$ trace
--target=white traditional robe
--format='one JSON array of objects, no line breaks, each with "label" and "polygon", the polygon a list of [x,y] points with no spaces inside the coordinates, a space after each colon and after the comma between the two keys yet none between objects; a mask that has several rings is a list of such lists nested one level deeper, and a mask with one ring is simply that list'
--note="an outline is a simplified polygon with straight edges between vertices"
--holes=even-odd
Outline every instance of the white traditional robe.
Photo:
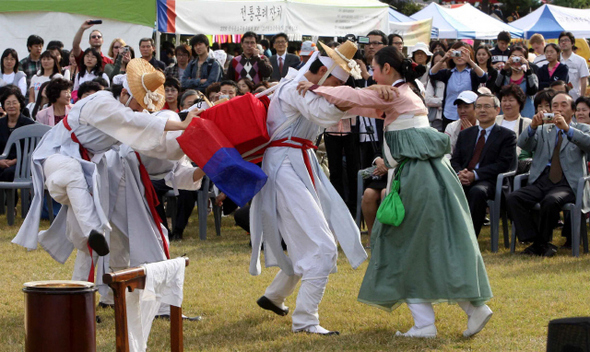
[{"label": "white traditional robe", "polygon": [[[93,207],[94,216],[98,216],[101,227],[95,230],[104,231],[107,239],[111,228],[109,224],[109,206],[110,202],[109,179],[105,153],[121,143],[125,143],[139,152],[156,157],[166,150],[164,127],[168,118],[144,113],[133,112],[130,108],[126,108],[107,91],[101,91],[83,99],[73,106],[66,121],[73,131],[69,131],[61,122],[46,134],[32,155],[32,166],[34,195],[28,215],[12,242],[30,249],[35,249],[38,241],[57,262],[63,263],[68,259],[74,247],[70,239],[76,236],[88,236],[88,233],[80,234],[80,226],[72,215],[70,207],[64,205],[48,230],[39,232],[39,223],[42,206],[45,177],[42,164],[50,155],[58,154],[73,158],[79,162],[94,202]],[[91,162],[82,159],[78,144],[72,140],[71,133],[76,135],[79,141],[91,154]],[[87,253],[87,248],[77,248]]]},{"label": "white traditional robe", "polygon": [[[288,275],[306,275],[297,268],[307,264],[295,263],[282,251],[277,208],[277,195],[279,191],[288,192],[291,199],[303,197],[301,192],[306,192],[306,196],[314,201],[309,207],[294,210],[292,214],[305,232],[317,237],[325,237],[327,241],[338,241],[353,268],[357,268],[367,257],[360,239],[360,233],[346,205],[323,172],[316,158],[313,150],[307,150],[314,176],[315,188],[306,168],[301,150],[287,147],[271,147],[265,151],[262,168],[268,176],[268,181],[259,193],[253,199],[250,214],[252,246],[253,250],[251,259],[250,272],[253,276],[261,273],[259,257],[262,240],[265,244],[265,266],[278,266]],[[321,127],[331,127],[347,114],[322,98],[310,92],[303,97],[296,91],[297,81],[291,81],[286,83],[273,94],[267,118],[268,134],[273,135],[273,140],[292,137],[298,137],[315,142]],[[285,188],[289,186],[277,182],[277,175],[284,168],[289,168],[299,177],[302,188],[297,193]],[[318,229],[316,225],[308,220],[315,218],[318,208],[330,229]],[[288,231],[292,227],[287,223],[281,230]],[[321,268],[320,271],[330,271],[335,268]],[[287,128],[279,127],[284,123],[290,124]],[[295,249],[287,248],[290,253]],[[278,134],[274,132],[281,128]]]}]

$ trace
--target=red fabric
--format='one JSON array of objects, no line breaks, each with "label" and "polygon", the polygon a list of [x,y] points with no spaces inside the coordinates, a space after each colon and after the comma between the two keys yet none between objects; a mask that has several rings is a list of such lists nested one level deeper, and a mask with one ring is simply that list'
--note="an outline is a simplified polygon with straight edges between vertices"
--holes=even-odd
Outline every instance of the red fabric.
[{"label": "red fabric", "polygon": [[[312,183],[315,189],[315,182],[310,160],[309,156],[307,152],[308,149],[316,149],[318,148],[314,143],[309,140],[304,139],[296,137],[291,137],[290,139],[286,138],[274,141],[270,143],[268,147],[287,147],[294,148],[302,150],[303,157],[306,168],[310,176]],[[302,145],[297,145],[286,142],[290,140],[296,142]]]},{"label": "red fabric", "polygon": [[[79,144],[79,150],[81,155],[84,160],[89,161],[90,161],[89,153],[88,152],[86,148],[84,148],[77,138],[73,132],[71,134],[72,139],[75,143]],[[92,250],[88,243],[87,244],[91,260],[91,267],[87,281],[90,282],[94,283],[94,269],[95,271],[94,264]],[[72,131],[72,130],[67,121],[67,114],[62,120],[64,125],[68,131]]]},{"label": "red fabric", "polygon": [[181,148],[188,157],[200,167],[203,168],[212,156],[221,148],[234,148],[233,144],[229,141],[215,123],[215,122],[199,118],[194,118],[186,130],[177,140]]},{"label": "red fabric", "polygon": [[140,156],[136,151],[135,153],[137,158],[139,162],[139,168],[140,172],[141,180],[144,186],[145,192],[145,197],[148,203],[149,208],[153,218],[161,236],[163,244],[165,254],[167,259],[170,259],[169,248],[165,237],[161,228],[161,219],[156,211],[156,207],[159,203],[156,193],[147,171],[141,160]]},{"label": "red fabric", "polygon": [[175,5],[176,1],[174,0],[168,0],[166,1],[167,7],[167,32],[170,33],[176,33],[176,26],[175,24],[177,15]]},{"label": "red fabric", "polygon": [[[212,107],[201,113],[200,117],[203,119],[213,121],[220,131],[241,154],[251,150],[269,141],[270,139],[266,127],[267,111],[268,105],[264,102],[254,97],[254,95],[248,93],[245,95],[234,98],[229,101]],[[263,149],[252,155],[262,155],[264,151]],[[199,119],[193,119],[193,122]]]}]

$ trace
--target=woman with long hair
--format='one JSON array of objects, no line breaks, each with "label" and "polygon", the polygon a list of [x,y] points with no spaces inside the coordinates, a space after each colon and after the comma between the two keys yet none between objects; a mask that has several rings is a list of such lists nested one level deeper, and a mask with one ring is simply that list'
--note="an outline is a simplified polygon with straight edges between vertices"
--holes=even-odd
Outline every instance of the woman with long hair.
[{"label": "woman with long hair", "polygon": [[[442,114],[445,83],[441,81],[430,80],[426,86],[426,90],[425,103],[429,110],[428,114],[430,125],[440,132],[445,132],[442,128]],[[432,60],[432,65],[436,65],[439,61],[444,60],[445,52],[441,51],[433,53]],[[446,70],[446,64],[444,61],[441,68]]]},{"label": "woman with long hair", "polygon": [[520,46],[514,46],[509,52],[509,59],[499,73],[495,83],[494,92],[499,93],[504,86],[514,84],[520,87],[527,97],[525,104],[521,108],[521,116],[531,118],[535,115],[535,108],[533,102],[534,97],[539,89],[539,80],[537,76],[530,67],[528,59],[528,51]]},{"label": "woman with long hair", "polygon": [[49,81],[53,78],[63,78],[59,64],[58,59],[48,50],[47,50],[40,55],[41,69],[36,75],[32,77],[29,89],[29,102],[31,103],[35,102],[35,98],[42,84]]},{"label": "woman with long hair", "polygon": [[7,48],[3,53],[0,59],[1,70],[0,81],[0,87],[7,85],[14,85],[18,87],[23,95],[26,95],[27,86],[26,79],[26,74],[19,70],[19,64],[18,55],[15,49]]},{"label": "woman with long hair", "polygon": [[488,78],[486,83],[482,85],[488,88],[493,91],[495,84],[496,79],[498,75],[498,71],[492,66],[492,55],[488,46],[482,45],[478,47],[475,55],[478,66],[485,72],[487,73]]},{"label": "woman with long hair", "polygon": [[73,88],[75,92],[82,83],[92,80],[97,77],[101,77],[106,80],[109,85],[110,83],[109,77],[102,71],[102,58],[100,54],[95,48],[89,48],[84,51],[83,59],[80,66],[80,72],[76,75]]},{"label": "woman with long hair", "polygon": [[310,89],[341,109],[349,109],[349,114],[378,118],[385,117],[384,148],[385,159],[390,166],[397,165],[394,178],[389,180],[390,194],[382,201],[373,229],[371,240],[372,255],[358,297],[359,301],[388,311],[393,310],[403,303],[407,303],[414,319],[414,325],[408,332],[395,334],[410,337],[435,337],[437,333],[432,303],[458,303],[468,316],[467,328],[462,335],[469,337],[481,331],[493,313],[485,303],[492,297],[485,268],[470,218],[468,205],[462,187],[445,154],[450,151],[449,137],[429,126],[426,107],[409,83],[425,72],[422,66],[415,66],[394,47],[385,47],[376,53],[372,63],[374,80],[381,85],[397,87],[398,92],[390,102],[380,98],[378,92],[366,89],[356,90],[347,86],[335,87],[312,86],[311,82],[299,82],[300,92]]}]

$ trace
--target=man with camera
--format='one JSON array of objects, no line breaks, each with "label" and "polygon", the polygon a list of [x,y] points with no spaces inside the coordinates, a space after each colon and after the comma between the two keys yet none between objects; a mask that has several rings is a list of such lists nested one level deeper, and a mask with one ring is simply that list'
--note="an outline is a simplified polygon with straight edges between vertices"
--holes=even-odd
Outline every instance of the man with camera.
[{"label": "man with camera", "polygon": [[[84,53],[80,46],[83,33],[88,29],[97,24],[102,24],[102,20],[86,20],[80,27],[75,36],[73,40],[73,49],[72,50],[77,60],[79,67],[83,59]],[[97,50],[100,54],[102,58],[102,70],[104,70],[105,65],[114,63],[112,59],[108,57],[103,55],[101,48],[104,41],[103,34],[97,29],[95,29],[90,32],[89,39],[89,45],[93,48]]]},{"label": "man with camera", "polygon": [[[535,115],[528,129],[521,134],[518,140],[518,146],[534,155],[527,186],[508,195],[506,201],[508,213],[515,225],[518,238],[522,242],[534,242],[522,252],[528,255],[551,257],[557,252],[557,247],[551,244],[553,230],[558,220],[562,206],[567,203],[575,202],[575,192],[580,178],[588,175],[587,160],[587,153],[590,153],[590,126],[572,121],[575,106],[572,97],[565,93],[558,93],[552,100],[552,114],[542,110]],[[541,203],[537,221],[533,219],[531,211],[537,203]],[[589,205],[590,189],[584,189],[584,206]]]}]

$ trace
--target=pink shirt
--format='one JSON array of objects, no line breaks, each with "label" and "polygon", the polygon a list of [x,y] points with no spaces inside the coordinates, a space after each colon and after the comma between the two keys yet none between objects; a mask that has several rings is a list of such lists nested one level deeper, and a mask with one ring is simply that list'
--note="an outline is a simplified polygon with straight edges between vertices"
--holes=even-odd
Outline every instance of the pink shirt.
[{"label": "pink shirt", "polygon": [[348,112],[352,115],[357,115],[375,118],[382,118],[385,113],[384,127],[388,125],[398,118],[401,114],[427,115],[428,111],[420,97],[413,92],[407,83],[398,88],[400,94],[391,101],[386,101],[380,98],[378,92],[368,89],[355,89],[347,86],[333,87],[318,87],[313,92],[322,96],[329,102],[343,108],[351,108]]},{"label": "pink shirt", "polygon": [[552,77],[555,71],[560,64],[558,61],[557,63],[554,67],[553,69],[549,69],[549,65],[548,67],[548,70],[550,78]]},{"label": "pink shirt", "polygon": [[[51,106],[38,112],[36,116],[36,119],[39,123],[50,126],[54,126],[55,124],[55,119],[53,106]],[[67,105],[65,108],[65,112],[66,116],[67,116],[71,109],[71,105]]]}]

